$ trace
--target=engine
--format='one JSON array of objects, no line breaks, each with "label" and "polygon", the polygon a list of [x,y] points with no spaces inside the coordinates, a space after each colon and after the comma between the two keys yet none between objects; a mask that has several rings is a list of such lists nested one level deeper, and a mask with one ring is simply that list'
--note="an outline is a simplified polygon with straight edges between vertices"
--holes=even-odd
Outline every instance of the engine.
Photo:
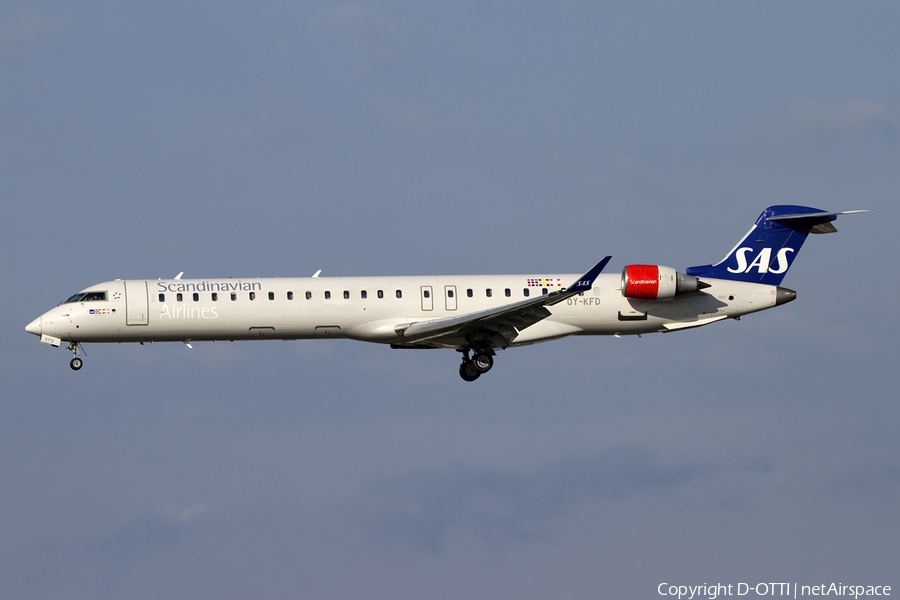
[{"label": "engine", "polygon": [[695,277],[681,273],[670,267],[655,265],[626,265],[622,272],[621,289],[623,296],[628,298],[661,300],[670,299],[682,294],[693,293],[710,286],[700,281]]}]

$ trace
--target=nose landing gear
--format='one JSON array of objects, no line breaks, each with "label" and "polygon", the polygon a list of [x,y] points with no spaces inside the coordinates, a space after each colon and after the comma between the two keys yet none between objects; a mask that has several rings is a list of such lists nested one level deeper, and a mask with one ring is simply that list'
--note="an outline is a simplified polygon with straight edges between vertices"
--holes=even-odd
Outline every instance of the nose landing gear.
[{"label": "nose landing gear", "polygon": [[463,352],[463,359],[459,369],[460,376],[464,381],[469,382],[475,381],[483,374],[488,372],[492,367],[494,362],[493,357],[493,352],[490,350],[478,350],[470,359],[468,349]]},{"label": "nose landing gear", "polygon": [[83,359],[78,356],[79,352],[79,349],[81,349],[82,353],[84,352],[77,342],[71,340],[67,347],[68,350],[72,351],[74,356],[70,362],[70,366],[72,370],[77,371],[81,369],[83,365]]}]

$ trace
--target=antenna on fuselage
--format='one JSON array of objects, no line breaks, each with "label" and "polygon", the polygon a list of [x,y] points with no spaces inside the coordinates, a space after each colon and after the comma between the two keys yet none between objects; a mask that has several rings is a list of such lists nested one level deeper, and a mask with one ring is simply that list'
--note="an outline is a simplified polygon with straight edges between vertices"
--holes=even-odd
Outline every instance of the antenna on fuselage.
[{"label": "antenna on fuselage", "polygon": [[184,273],[183,271],[181,272],[179,272],[178,275],[176,275],[174,279],[179,281]]},{"label": "antenna on fuselage", "polygon": [[318,278],[322,270],[320,270],[322,269],[318,270],[311,276],[314,278]]}]

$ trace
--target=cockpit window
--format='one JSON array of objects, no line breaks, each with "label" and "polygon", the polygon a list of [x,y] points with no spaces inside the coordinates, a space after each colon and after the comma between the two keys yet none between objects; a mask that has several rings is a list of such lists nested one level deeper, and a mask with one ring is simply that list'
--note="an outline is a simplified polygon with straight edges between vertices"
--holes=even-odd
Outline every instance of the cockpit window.
[{"label": "cockpit window", "polygon": [[88,292],[81,292],[72,296],[63,303],[68,303],[92,301],[107,301],[107,293],[104,291],[90,291]]}]

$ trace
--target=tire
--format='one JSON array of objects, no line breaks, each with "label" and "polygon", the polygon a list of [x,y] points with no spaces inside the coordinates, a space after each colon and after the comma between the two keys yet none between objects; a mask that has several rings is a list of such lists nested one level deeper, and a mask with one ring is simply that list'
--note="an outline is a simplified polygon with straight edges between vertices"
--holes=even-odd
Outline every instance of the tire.
[{"label": "tire", "polygon": [[471,361],[466,361],[461,364],[459,368],[459,372],[460,376],[464,381],[469,382],[475,381],[479,377],[481,373],[477,371]]},{"label": "tire", "polygon": [[70,365],[71,369],[77,371],[81,369],[83,365],[83,360],[77,357],[75,357],[70,361]]},{"label": "tire", "polygon": [[493,367],[493,358],[491,355],[484,352],[478,352],[473,357],[471,363],[478,373],[486,373]]}]

